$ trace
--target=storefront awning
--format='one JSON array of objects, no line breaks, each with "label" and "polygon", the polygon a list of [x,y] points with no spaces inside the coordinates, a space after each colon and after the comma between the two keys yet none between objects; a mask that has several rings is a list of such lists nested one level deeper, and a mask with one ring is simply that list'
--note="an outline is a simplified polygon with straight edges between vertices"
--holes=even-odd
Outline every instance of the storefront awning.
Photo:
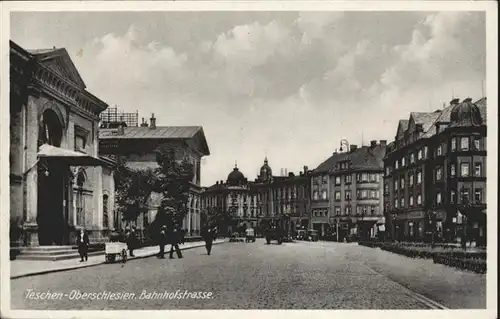
[{"label": "storefront awning", "polygon": [[106,165],[106,163],[98,158],[89,155],[84,153],[74,151],[53,146],[46,144],[42,144],[39,149],[38,156],[39,159],[46,159],[59,161],[70,166],[99,166]]}]

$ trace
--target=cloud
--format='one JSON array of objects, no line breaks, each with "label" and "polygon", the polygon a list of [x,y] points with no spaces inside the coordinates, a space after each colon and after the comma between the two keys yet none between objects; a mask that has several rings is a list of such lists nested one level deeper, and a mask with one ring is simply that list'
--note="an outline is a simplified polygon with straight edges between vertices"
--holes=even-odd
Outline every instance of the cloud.
[{"label": "cloud", "polygon": [[[140,110],[141,116],[147,117],[155,112],[158,125],[203,125],[212,154],[203,162],[202,185],[226,178],[236,159],[241,170],[250,179],[254,178],[266,153],[276,173],[283,167],[296,171],[307,164],[311,169],[328,157],[337,148],[340,138],[346,138],[354,145],[374,139],[392,139],[399,119],[408,117],[410,111],[432,111],[451,99],[452,89],[459,95],[479,97],[486,70],[485,53],[485,16],[481,13],[453,12],[233,12],[161,13],[45,14],[13,14],[12,34],[15,41],[27,48],[61,46],[66,47],[92,93],[109,103],[127,111]],[[75,55],[82,47],[84,52],[83,58]]]}]

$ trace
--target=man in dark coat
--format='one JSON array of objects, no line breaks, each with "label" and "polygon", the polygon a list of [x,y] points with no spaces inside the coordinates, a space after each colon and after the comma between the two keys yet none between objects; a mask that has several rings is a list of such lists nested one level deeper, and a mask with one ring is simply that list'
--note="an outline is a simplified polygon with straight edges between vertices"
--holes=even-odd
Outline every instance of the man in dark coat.
[{"label": "man in dark coat", "polygon": [[133,257],[135,257],[133,253],[133,251],[136,245],[137,239],[137,238],[134,226],[128,231],[127,238],[127,244],[130,256]]},{"label": "man in dark coat", "polygon": [[88,252],[89,240],[88,235],[83,228],[81,228],[77,238],[77,244],[79,253],[81,258],[80,262],[83,262],[88,260]]},{"label": "man in dark coat", "polygon": [[171,246],[170,251],[170,259],[171,259],[175,258],[173,257],[174,249],[178,257],[179,258],[183,258],[181,251],[179,247],[179,244],[181,233],[180,229],[178,227],[174,227],[171,232],[169,238],[170,236],[170,242]]},{"label": "man in dark coat", "polygon": [[167,226],[162,226],[159,233],[158,238],[158,242],[160,250],[157,256],[159,256],[157,257],[163,259],[165,258],[164,253],[165,255],[165,245],[167,240],[166,227]]},{"label": "man in dark coat", "polygon": [[202,236],[205,242],[207,253],[209,256],[211,253],[211,252],[213,241],[214,240],[216,236],[215,233],[215,229],[209,227],[205,227],[202,232]]}]

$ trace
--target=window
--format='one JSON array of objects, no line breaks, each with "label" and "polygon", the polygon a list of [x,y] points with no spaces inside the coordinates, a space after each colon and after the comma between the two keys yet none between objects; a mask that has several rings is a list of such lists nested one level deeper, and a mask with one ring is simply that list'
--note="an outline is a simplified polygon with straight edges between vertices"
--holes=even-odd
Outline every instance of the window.
[{"label": "window", "polygon": [[464,177],[468,177],[469,175],[469,163],[461,163],[461,176]]},{"label": "window", "polygon": [[475,137],[474,140],[474,146],[475,150],[479,150],[481,149],[480,146],[481,138],[479,137]]},{"label": "window", "polygon": [[397,159],[394,164],[395,169],[398,169],[399,167],[399,162]]},{"label": "window", "polygon": [[417,194],[417,205],[421,205],[422,203],[422,197],[420,193],[418,196]]},{"label": "window", "polygon": [[345,193],[345,200],[351,200],[352,198],[352,191],[350,190],[346,190]]},{"label": "window", "polygon": [[419,184],[423,183],[422,182],[422,174],[421,172],[417,172],[417,179],[416,183]]},{"label": "window", "polygon": [[85,151],[86,144],[86,140],[85,137],[81,136],[75,136],[74,147],[75,150],[77,151],[81,151],[81,152]]},{"label": "window", "polygon": [[386,167],[386,176],[390,175],[390,168],[388,167]]},{"label": "window", "polygon": [[335,179],[335,185],[341,185],[341,177],[340,176],[336,176]]},{"label": "window", "polygon": [[83,186],[85,182],[85,177],[84,172],[80,171],[77,176],[77,185],[78,189],[76,191],[75,201],[76,207],[76,222],[78,226],[85,226],[85,202],[83,192]]},{"label": "window", "polygon": [[[103,195],[103,228],[107,228],[109,227],[108,212],[108,195]],[[143,214],[146,215],[148,214]]]},{"label": "window", "polygon": [[411,174],[409,176],[409,186],[412,187],[414,182],[414,176],[415,175]]},{"label": "window", "polygon": [[442,199],[441,198],[441,193],[439,192],[437,193],[436,194],[436,202],[438,205],[441,204]]},{"label": "window", "polygon": [[461,198],[462,202],[468,202],[470,198],[469,195],[469,189],[465,188],[461,190]]},{"label": "window", "polygon": [[419,159],[417,160],[421,160],[423,157],[423,151],[421,148],[418,152],[417,158]]},{"label": "window", "polygon": [[453,177],[457,176],[456,175],[456,166],[455,164],[451,164],[450,167],[450,175]]},{"label": "window", "polygon": [[480,163],[475,163],[475,176],[477,177],[481,177],[482,171],[482,164]]},{"label": "window", "polygon": [[370,174],[370,182],[376,182],[377,180],[377,174]]},{"label": "window", "polygon": [[323,184],[327,184],[327,176],[325,175],[323,176],[322,177],[322,182]]},{"label": "window", "polygon": [[361,193],[361,199],[366,199],[367,197],[367,190],[362,190]]},{"label": "window", "polygon": [[402,157],[401,160],[401,166],[404,167],[405,165],[405,157]]},{"label": "window", "polygon": [[341,193],[340,191],[336,191],[335,194],[335,201],[340,201],[341,199]]},{"label": "window", "polygon": [[352,180],[352,176],[349,174],[350,175],[345,175],[345,184],[351,184]]},{"label": "window", "polygon": [[469,150],[469,137],[462,137],[461,140],[461,150],[466,150],[464,151]]},{"label": "window", "polygon": [[370,199],[375,199],[376,197],[376,191],[372,190],[370,192]]},{"label": "window", "polygon": [[436,169],[436,180],[438,181],[442,180],[442,167],[438,166]]},{"label": "window", "polygon": [[480,188],[476,189],[475,190],[475,203],[479,204],[482,203],[482,189],[478,189]]},{"label": "window", "polygon": [[351,206],[347,205],[346,207],[345,205],[345,213],[346,215],[350,215],[351,213]]},{"label": "window", "polygon": [[319,199],[318,192],[319,191],[314,191],[313,194],[313,198],[314,200],[318,200]]},{"label": "window", "polygon": [[456,138],[452,138],[451,141],[451,149],[452,151],[456,151]]},{"label": "window", "polygon": [[400,183],[400,188],[403,189],[405,188],[405,178],[403,178],[405,177],[401,178]]},{"label": "window", "polygon": [[384,191],[385,193],[389,193],[389,185],[386,183],[384,183]]},{"label": "window", "polygon": [[411,153],[410,156],[410,162],[411,164],[415,163],[415,157],[414,153]]},{"label": "window", "polygon": [[409,205],[410,207],[414,205],[413,195],[410,195],[409,198]]},{"label": "window", "polygon": [[437,148],[436,153],[437,156],[441,156],[442,154],[442,147],[440,144]]},{"label": "window", "polygon": [[398,182],[396,179],[394,182],[394,190],[398,190]]},{"label": "window", "polygon": [[456,192],[455,190],[451,190],[450,193],[450,203],[456,203]]},{"label": "window", "polygon": [[401,208],[404,208],[404,198],[402,198],[400,199],[401,203]]},{"label": "window", "polygon": [[361,176],[361,181],[363,182],[367,182],[368,180],[368,174],[366,173],[362,173]]},{"label": "window", "polygon": [[396,198],[394,201],[394,207],[397,208],[398,208],[398,201]]},{"label": "window", "polygon": [[341,209],[340,207],[335,207],[335,215],[338,216],[340,215]]},{"label": "window", "polygon": [[327,192],[328,191],[324,190],[322,192],[322,198],[323,200],[327,200]]},{"label": "window", "polygon": [[424,158],[427,158],[428,156],[428,148],[426,145],[424,148],[424,155],[423,153]]}]

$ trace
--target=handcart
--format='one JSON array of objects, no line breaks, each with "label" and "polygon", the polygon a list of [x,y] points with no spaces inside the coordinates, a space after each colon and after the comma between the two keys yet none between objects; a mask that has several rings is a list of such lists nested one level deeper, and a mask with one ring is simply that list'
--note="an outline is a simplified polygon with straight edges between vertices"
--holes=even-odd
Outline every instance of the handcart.
[{"label": "handcart", "polygon": [[105,259],[106,263],[111,263],[115,261],[117,259],[121,259],[122,263],[126,263],[127,259],[127,245],[126,243],[118,242],[112,242],[108,243],[105,243]]}]

